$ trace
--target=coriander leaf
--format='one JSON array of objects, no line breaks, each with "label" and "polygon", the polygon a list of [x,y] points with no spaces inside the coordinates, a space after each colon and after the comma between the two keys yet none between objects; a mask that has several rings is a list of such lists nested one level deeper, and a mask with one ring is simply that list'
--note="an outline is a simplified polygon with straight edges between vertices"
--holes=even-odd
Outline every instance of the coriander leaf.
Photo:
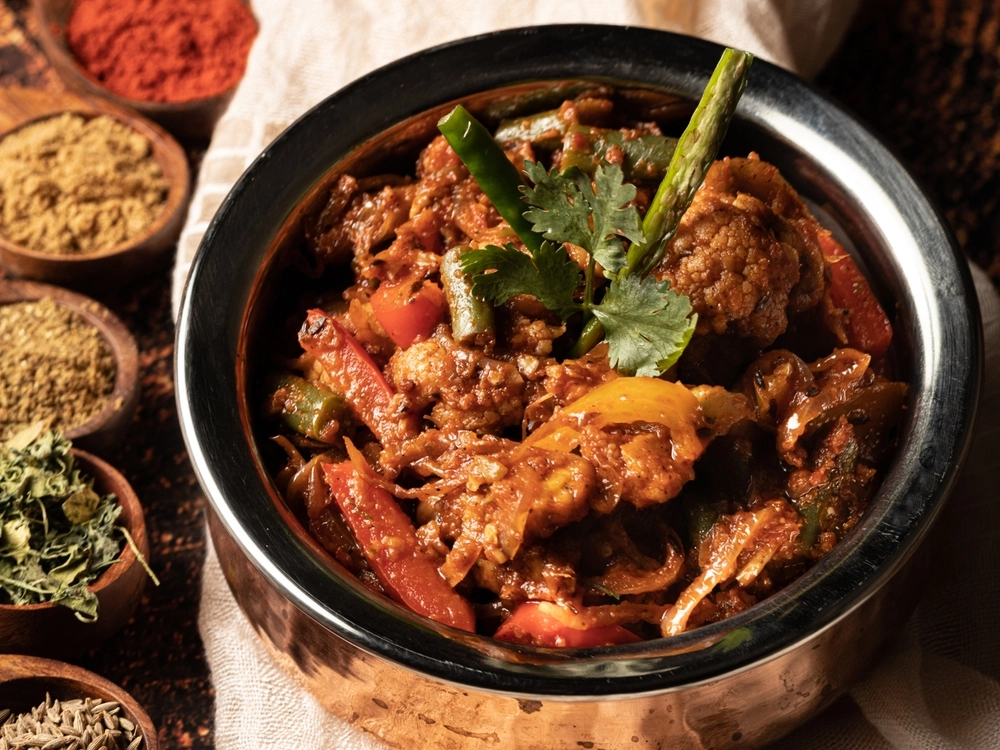
[{"label": "coriander leaf", "polygon": [[652,276],[641,280],[632,275],[614,279],[601,303],[591,311],[604,327],[611,365],[621,372],[641,376],[658,376],[677,361],[693,334],[697,318],[687,297],[672,291],[668,280],[658,282]]},{"label": "coriander leaf", "polygon": [[547,173],[541,164],[526,162],[524,171],[534,184],[534,188],[523,188],[525,200],[533,207],[523,214],[546,239],[574,244],[584,248],[611,276],[627,265],[622,237],[640,243],[643,237],[637,209],[631,203],[636,197],[636,186],[625,182],[619,164],[598,165],[592,183],[590,176],[575,167],[560,174],[557,169]]},{"label": "coriander leaf", "polygon": [[529,255],[510,244],[502,248],[493,245],[468,251],[461,256],[462,271],[472,277],[473,295],[500,305],[519,293],[536,297],[545,307],[565,320],[582,307],[574,300],[574,293],[581,283],[582,275],[578,265],[572,261],[565,250],[545,241],[540,248]]}]

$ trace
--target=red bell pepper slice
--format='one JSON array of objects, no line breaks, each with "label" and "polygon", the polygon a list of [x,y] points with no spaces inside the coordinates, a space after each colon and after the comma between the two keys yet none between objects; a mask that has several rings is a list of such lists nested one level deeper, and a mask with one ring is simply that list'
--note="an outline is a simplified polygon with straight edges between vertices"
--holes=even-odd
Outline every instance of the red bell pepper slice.
[{"label": "red bell pepper slice", "polygon": [[886,352],[891,342],[893,332],[890,321],[872,291],[866,279],[852,258],[828,232],[817,232],[817,239],[830,272],[829,299],[835,306],[849,310],[846,330],[849,345],[871,354],[873,358],[878,358]]},{"label": "red bell pepper slice", "polygon": [[407,412],[400,413],[395,392],[386,380],[378,366],[357,339],[337,321],[322,310],[313,309],[308,312],[305,323],[299,333],[299,341],[304,350],[319,362],[334,389],[343,393],[353,414],[370,429],[385,447],[416,436],[420,427],[420,416]]},{"label": "red bell pepper slice", "polygon": [[578,648],[589,648],[639,642],[641,638],[624,627],[614,624],[595,626],[585,629],[574,628],[541,611],[537,602],[525,602],[517,607],[494,635],[496,639],[539,646]]},{"label": "red bell pepper slice", "polygon": [[447,306],[443,290],[437,284],[427,281],[419,282],[406,281],[390,286],[384,283],[372,295],[370,301],[374,315],[389,337],[398,347],[405,348],[418,341],[423,340],[430,336],[437,324],[443,319]]},{"label": "red bell pepper slice", "polygon": [[392,598],[417,613],[444,624],[470,632],[475,631],[475,618],[472,606],[446,583],[431,560],[421,554],[413,525],[390,493],[365,481],[350,461],[341,463],[322,465],[326,481],[363,554],[382,585]]}]

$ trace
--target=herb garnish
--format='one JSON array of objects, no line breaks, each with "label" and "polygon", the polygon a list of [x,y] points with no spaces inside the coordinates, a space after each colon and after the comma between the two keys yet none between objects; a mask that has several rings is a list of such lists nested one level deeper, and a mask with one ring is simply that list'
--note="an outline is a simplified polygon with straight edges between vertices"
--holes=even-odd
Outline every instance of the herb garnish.
[{"label": "herb garnish", "polygon": [[[719,148],[746,83],[752,55],[727,48],[723,54],[688,125],[672,153],[668,169],[641,224],[634,203],[636,187],[624,182],[621,167],[608,163],[597,165],[592,178],[575,166],[562,173],[528,161],[524,171],[533,186],[525,186],[501,148],[485,128],[459,104],[437,125],[494,206],[529,251],[527,255],[512,244],[469,250],[461,256],[462,271],[471,276],[473,294],[498,305],[518,294],[532,295],[565,321],[577,312],[583,313],[585,326],[571,354],[579,357],[604,337],[608,342],[610,363],[622,373],[656,377],[677,361],[693,334],[697,320],[688,298],[670,289],[669,280],[658,281],[651,276]],[[582,275],[564,245],[578,245],[588,253],[586,273]],[[595,271],[598,263],[611,281],[601,299],[596,302]],[[576,299],[581,280],[585,283],[582,300]]]},{"label": "herb garnish", "polygon": [[[579,311],[594,315],[604,326],[611,364],[624,373],[657,377],[676,362],[693,333],[697,318],[687,297],[670,290],[670,282],[619,274],[626,264],[624,240],[639,242],[643,239],[638,211],[632,203],[636,194],[636,186],[623,182],[623,173],[619,165],[598,165],[592,184],[590,176],[575,168],[563,173],[529,162],[524,170],[535,187],[524,189],[524,200],[531,208],[523,214],[547,241],[529,255],[509,244],[502,248],[491,245],[462,255],[462,270],[472,276],[474,294],[500,305],[517,294],[531,294],[564,320]],[[599,263],[612,280],[601,302],[593,302],[595,265]],[[562,244],[568,242],[585,249],[590,259],[585,278]],[[584,300],[578,302],[574,295],[583,280],[585,284]]]},{"label": "herb garnish", "polygon": [[0,447],[0,602],[18,605],[52,602],[69,607],[81,621],[96,621],[98,614],[97,596],[86,587],[119,558],[123,538],[116,524],[120,508],[113,495],[101,496],[92,488],[93,480],[82,478],[70,450],[70,442],[51,431],[43,432],[38,426],[24,430]]}]

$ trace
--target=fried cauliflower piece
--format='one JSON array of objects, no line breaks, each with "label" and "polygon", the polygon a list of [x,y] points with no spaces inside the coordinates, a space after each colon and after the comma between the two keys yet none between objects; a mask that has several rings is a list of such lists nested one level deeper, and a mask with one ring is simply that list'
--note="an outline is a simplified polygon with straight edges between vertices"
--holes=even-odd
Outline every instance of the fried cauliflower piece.
[{"label": "fried cauliflower piece", "polygon": [[675,289],[688,295],[699,318],[698,333],[733,331],[762,348],[770,344],[786,330],[789,315],[815,306],[820,300],[825,287],[822,256],[815,236],[820,227],[800,198],[774,167],[752,155],[748,158],[727,158],[714,163],[684,216],[663,260],[654,272],[659,279],[668,278]]}]

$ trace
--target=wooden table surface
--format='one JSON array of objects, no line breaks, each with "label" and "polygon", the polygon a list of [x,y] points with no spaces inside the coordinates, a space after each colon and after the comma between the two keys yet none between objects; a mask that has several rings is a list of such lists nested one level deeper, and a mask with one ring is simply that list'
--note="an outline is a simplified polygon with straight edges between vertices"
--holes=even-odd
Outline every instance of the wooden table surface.
[{"label": "wooden table surface", "polygon": [[[1000,128],[1000,0],[866,0],[837,55],[820,77],[816,85],[847,106],[885,140],[939,204],[967,255],[1000,281]],[[163,748],[212,748],[213,691],[196,623],[204,548],[203,497],[185,451],[175,409],[172,371],[173,339],[169,269],[161,269],[134,289],[101,299],[130,327],[139,344],[142,392],[139,411],[121,448],[104,456],[127,476],[144,504],[152,549],[151,563],[162,582],[158,589],[150,585],[133,620],[114,641],[80,659],[79,664],[125,687],[144,706],[157,726]],[[26,0],[6,0],[0,8],[0,86],[26,86],[59,89],[62,85],[36,46]],[[195,170],[202,150],[188,150]]]}]

